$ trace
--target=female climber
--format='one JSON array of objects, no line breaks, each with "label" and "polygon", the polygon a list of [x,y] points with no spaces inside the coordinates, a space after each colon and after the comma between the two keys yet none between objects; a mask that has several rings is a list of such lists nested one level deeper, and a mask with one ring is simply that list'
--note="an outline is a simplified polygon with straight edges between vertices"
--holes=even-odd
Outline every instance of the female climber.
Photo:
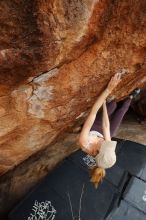
[{"label": "female climber", "polygon": [[[91,181],[97,189],[98,184],[101,182],[105,175],[105,169],[112,167],[116,161],[116,157],[115,150],[117,142],[110,139],[113,137],[130,105],[133,97],[137,95],[140,91],[140,89],[134,90],[132,94],[124,100],[121,106],[119,108],[115,100],[106,103],[106,100],[109,95],[118,84],[121,80],[121,75],[122,74],[118,73],[113,76],[108,84],[107,88],[103,91],[94,104],[84,124],[80,133],[78,141],[80,146],[82,150],[95,158],[96,164],[97,166],[91,170]],[[99,111],[101,106],[103,106],[103,112]]]}]

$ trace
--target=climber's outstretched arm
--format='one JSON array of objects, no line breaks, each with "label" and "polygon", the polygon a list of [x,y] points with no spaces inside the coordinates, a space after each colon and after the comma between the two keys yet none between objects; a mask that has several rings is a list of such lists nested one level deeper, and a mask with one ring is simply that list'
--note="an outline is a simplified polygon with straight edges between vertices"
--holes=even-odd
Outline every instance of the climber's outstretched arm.
[{"label": "climber's outstretched arm", "polygon": [[105,101],[103,104],[103,108],[102,123],[102,127],[104,138],[104,139],[108,141],[108,140],[111,141],[110,128],[110,124],[107,110],[106,103]]},{"label": "climber's outstretched arm", "polygon": [[97,113],[99,109],[108,96],[117,85],[120,81],[121,74],[120,76],[119,72],[118,74],[115,74],[111,79],[107,87],[101,94],[97,99],[93,106],[92,107],[90,112],[82,128],[81,132],[79,136],[79,144],[82,146],[86,146],[86,145],[88,142],[88,135],[91,128],[95,120],[96,116]]},{"label": "climber's outstretched arm", "polygon": [[105,100],[109,94],[109,90],[107,89],[105,89],[102,93],[97,99],[92,108],[82,128],[82,130],[80,134],[79,140],[82,145],[86,145],[86,144],[88,140],[88,135],[91,128],[95,120],[96,116],[97,113],[99,109],[102,105]]}]

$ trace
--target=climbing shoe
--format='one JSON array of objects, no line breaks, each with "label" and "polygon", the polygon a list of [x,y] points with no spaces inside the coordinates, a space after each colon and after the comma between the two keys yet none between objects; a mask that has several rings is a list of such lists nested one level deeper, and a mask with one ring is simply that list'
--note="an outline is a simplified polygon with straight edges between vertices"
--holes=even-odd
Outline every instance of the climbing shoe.
[{"label": "climbing shoe", "polygon": [[137,98],[141,91],[142,90],[138,88],[136,89],[130,94],[130,98],[132,99],[135,98],[133,99]]}]

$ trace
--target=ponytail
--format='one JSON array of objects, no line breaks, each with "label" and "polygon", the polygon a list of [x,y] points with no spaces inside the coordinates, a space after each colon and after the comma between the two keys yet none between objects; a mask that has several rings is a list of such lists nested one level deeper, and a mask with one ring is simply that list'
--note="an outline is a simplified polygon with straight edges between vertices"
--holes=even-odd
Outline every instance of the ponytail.
[{"label": "ponytail", "polygon": [[99,184],[103,179],[104,178],[106,173],[104,168],[98,167],[93,168],[90,172],[90,174],[91,178],[90,181],[94,184],[95,188],[97,188]]}]

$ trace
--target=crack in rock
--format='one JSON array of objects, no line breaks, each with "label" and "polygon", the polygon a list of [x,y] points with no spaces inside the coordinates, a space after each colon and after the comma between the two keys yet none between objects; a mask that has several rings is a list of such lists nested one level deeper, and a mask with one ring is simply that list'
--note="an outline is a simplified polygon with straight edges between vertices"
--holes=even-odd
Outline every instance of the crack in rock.
[{"label": "crack in rock", "polygon": [[35,83],[40,84],[44,83],[50,79],[51,78],[57,75],[58,73],[58,69],[56,68],[54,69],[53,69],[47,72],[43,73],[37,77],[35,77],[32,81]]}]

